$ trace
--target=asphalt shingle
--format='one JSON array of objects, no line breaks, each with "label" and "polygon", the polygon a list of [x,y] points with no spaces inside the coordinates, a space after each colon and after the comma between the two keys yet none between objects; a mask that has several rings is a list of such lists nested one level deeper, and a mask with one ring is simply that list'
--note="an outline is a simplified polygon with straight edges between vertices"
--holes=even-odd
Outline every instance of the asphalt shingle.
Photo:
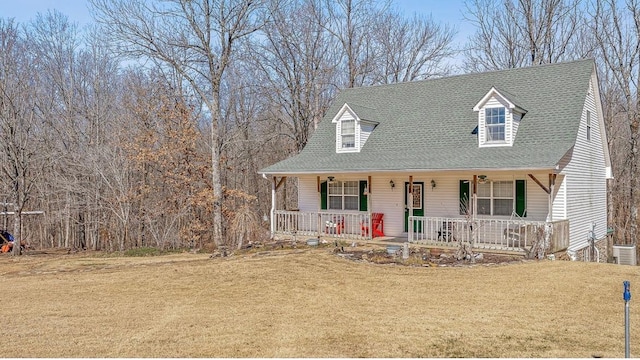
[{"label": "asphalt shingle", "polygon": [[[261,170],[260,173],[277,174],[411,170],[518,169],[552,169],[575,143],[582,111],[595,61],[590,59],[570,62],[499,71],[454,76],[437,79],[343,90],[336,98],[305,148],[298,154]],[[492,87],[509,94],[510,98],[527,111],[520,124],[514,144],[510,147],[479,148],[477,136],[471,133],[478,124],[478,114],[472,109]],[[330,121],[346,103],[364,119],[379,123],[359,153],[335,153],[335,125]]]}]

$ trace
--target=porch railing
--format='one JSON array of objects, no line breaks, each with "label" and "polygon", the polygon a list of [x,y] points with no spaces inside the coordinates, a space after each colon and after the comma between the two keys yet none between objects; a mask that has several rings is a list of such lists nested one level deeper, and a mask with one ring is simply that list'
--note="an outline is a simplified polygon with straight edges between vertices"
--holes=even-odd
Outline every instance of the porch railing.
[{"label": "porch railing", "polygon": [[367,229],[371,229],[371,218],[368,213],[323,212],[310,212],[296,211],[276,210],[274,216],[274,232],[279,234],[290,235],[333,237],[361,240],[366,239],[370,239],[371,235]]},{"label": "porch railing", "polygon": [[[409,231],[408,238],[409,242],[455,247],[462,241],[470,242],[475,249],[523,251],[530,248],[539,239],[544,239],[547,223],[543,221],[532,221],[517,219],[512,220],[504,219],[479,219],[471,220],[455,218],[429,217],[410,216],[409,220],[411,225]],[[568,219],[549,223],[549,252],[554,252],[568,248],[569,234]]]},{"label": "porch railing", "polygon": [[[409,223],[408,240],[413,243],[449,247],[457,247],[460,241],[471,242],[472,246],[478,249],[520,251],[528,250],[540,236],[544,237],[547,223],[543,221],[533,221],[518,219],[509,220],[487,219],[478,219],[471,221],[462,218],[428,217],[410,216]],[[282,235],[291,235],[332,237],[355,240],[364,240],[371,239],[371,233],[367,230],[372,229],[370,213],[322,212],[312,212],[277,210],[274,213],[274,233]],[[556,252],[567,248],[569,243],[569,220],[562,220],[549,223],[549,248],[546,252]]]}]

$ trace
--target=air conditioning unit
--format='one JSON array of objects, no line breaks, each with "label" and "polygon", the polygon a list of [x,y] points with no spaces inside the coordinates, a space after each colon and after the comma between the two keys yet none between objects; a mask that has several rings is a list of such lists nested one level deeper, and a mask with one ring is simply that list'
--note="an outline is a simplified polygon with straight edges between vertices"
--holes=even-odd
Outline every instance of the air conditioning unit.
[{"label": "air conditioning unit", "polygon": [[616,260],[616,264],[626,265],[630,265],[634,266],[637,265],[636,258],[636,245],[613,245],[613,256]]}]

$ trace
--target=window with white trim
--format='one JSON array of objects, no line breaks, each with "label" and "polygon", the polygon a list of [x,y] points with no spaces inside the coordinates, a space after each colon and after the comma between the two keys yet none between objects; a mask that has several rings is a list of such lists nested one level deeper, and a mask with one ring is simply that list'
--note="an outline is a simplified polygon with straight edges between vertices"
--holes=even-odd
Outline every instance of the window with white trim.
[{"label": "window with white trim", "polygon": [[328,187],[328,208],[332,210],[359,210],[359,181],[335,181],[333,182],[329,182]]},{"label": "window with white trim", "polygon": [[343,149],[355,148],[355,120],[352,119],[348,120],[341,120],[341,145]]},{"label": "window with white trim", "polygon": [[486,108],[485,111],[486,140],[488,142],[505,142],[505,107],[496,107],[494,108]]},{"label": "window with white trim", "polygon": [[514,181],[492,181],[485,183],[479,183],[477,191],[477,199],[478,214],[483,215],[511,215],[514,209]]}]

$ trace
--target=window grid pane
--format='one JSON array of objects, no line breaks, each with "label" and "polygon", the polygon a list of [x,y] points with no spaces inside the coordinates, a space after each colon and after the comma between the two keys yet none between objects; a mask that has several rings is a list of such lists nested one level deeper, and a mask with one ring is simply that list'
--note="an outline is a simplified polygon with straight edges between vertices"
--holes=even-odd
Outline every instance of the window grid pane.
[{"label": "window grid pane", "polygon": [[329,199],[329,209],[336,210],[342,210],[342,197],[340,196],[330,196]]},{"label": "window grid pane", "polygon": [[511,214],[513,210],[513,200],[511,199],[494,199],[494,215],[511,215]]},{"label": "window grid pane", "polygon": [[483,215],[491,215],[491,200],[489,199],[478,199],[477,202],[478,210],[478,214]]},{"label": "window grid pane", "polygon": [[345,209],[343,210],[359,210],[359,203],[358,196],[345,196],[344,199]]},{"label": "window grid pane", "polygon": [[329,182],[328,190],[328,194],[331,195],[341,195],[342,193],[342,182],[340,181],[335,181],[333,182]]},{"label": "window grid pane", "polygon": [[359,181],[334,181],[328,183],[328,209],[333,210],[359,210]]},{"label": "window grid pane", "polygon": [[487,183],[478,183],[478,186],[477,191],[478,197],[483,197],[483,198],[492,196],[491,195],[491,185],[488,181]]},{"label": "window grid pane", "polygon": [[346,181],[344,184],[344,194],[347,195],[358,195],[359,189],[359,185],[358,181]]},{"label": "window grid pane", "polygon": [[513,198],[513,182],[511,181],[497,181],[493,182],[493,193],[494,197],[501,198]]},{"label": "window grid pane", "polygon": [[486,136],[487,141],[505,141],[505,108],[501,107],[499,108],[489,108],[485,109]]},{"label": "window grid pane", "polygon": [[355,133],[355,120],[343,120],[341,125],[341,130],[343,135],[347,135],[349,134],[354,135]]},{"label": "window grid pane", "polygon": [[514,196],[514,181],[494,181],[482,184],[478,183],[478,214],[485,215],[509,215],[513,212]]}]

